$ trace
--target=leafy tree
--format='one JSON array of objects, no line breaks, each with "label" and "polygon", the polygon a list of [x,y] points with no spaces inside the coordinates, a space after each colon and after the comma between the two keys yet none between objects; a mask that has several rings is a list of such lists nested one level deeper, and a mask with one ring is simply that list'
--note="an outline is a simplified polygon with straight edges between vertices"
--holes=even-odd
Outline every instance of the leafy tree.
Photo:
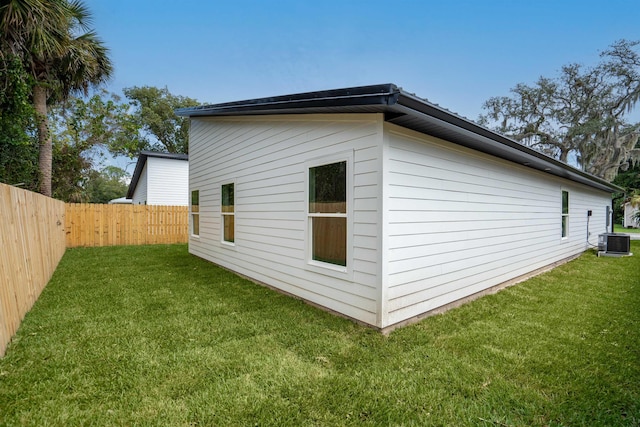
[{"label": "leafy tree", "polygon": [[[617,222],[622,222],[625,201],[632,195],[640,192],[640,164],[633,165],[631,161],[629,161],[626,170],[620,171],[613,181],[613,183],[625,189],[623,193],[615,193],[613,199],[614,213]],[[640,148],[640,142],[636,145],[636,149]]]},{"label": "leafy tree", "polygon": [[141,142],[139,125],[136,117],[129,113],[130,105],[122,103],[120,97],[102,90],[89,97],[71,97],[54,107],[51,117],[57,123],[54,130],[58,137],[77,145],[82,145],[84,150],[88,150],[98,146],[116,152],[118,147],[131,143],[137,144]]},{"label": "leafy tree", "polygon": [[630,193],[635,190],[640,190],[640,164],[632,165],[630,160],[626,170],[619,172],[615,179],[614,178],[613,183],[619,186],[624,188],[627,193]]},{"label": "leafy tree", "polygon": [[153,150],[174,153],[188,153],[188,136],[189,122],[187,118],[179,117],[174,113],[175,109],[195,106],[199,104],[197,100],[190,98],[171,94],[167,88],[160,88],[149,86],[125,88],[124,93],[134,108],[133,114],[142,132],[141,138],[128,141],[120,140],[120,145],[113,147],[115,153],[136,157],[141,150]]},{"label": "leafy tree", "polygon": [[88,192],[87,187],[96,176],[97,172],[93,170],[95,158],[99,157],[103,149],[110,149],[112,145],[117,145],[122,138],[127,141],[137,138],[138,130],[136,123],[128,112],[129,106],[120,102],[119,97],[103,90],[88,98],[73,96],[51,108],[49,112],[49,119],[53,150],[53,169],[52,188],[54,197],[71,202],[83,202],[90,201],[92,196]]},{"label": "leafy tree", "polygon": [[52,196],[65,202],[84,203],[89,201],[85,188],[90,178],[93,163],[91,158],[83,153],[82,145],[78,146],[62,142],[54,141],[53,146],[53,165],[52,188]]},{"label": "leafy tree", "polygon": [[126,196],[128,186],[126,182],[127,175],[124,170],[115,166],[108,166],[99,171],[92,170],[86,188],[89,203],[108,203],[110,200]]},{"label": "leafy tree", "polygon": [[30,103],[30,79],[24,70],[20,59],[14,55],[0,52],[0,182],[11,184],[22,184],[25,188],[33,190],[37,189],[37,162],[38,158],[37,141],[32,137],[34,125],[33,118],[33,108]]},{"label": "leafy tree", "polygon": [[70,94],[87,90],[91,86],[99,85],[111,76],[112,66],[108,56],[108,51],[93,31],[88,31],[87,25],[91,18],[87,8],[80,0],[4,0],[0,9],[0,46],[20,57],[25,69],[32,79],[32,98],[36,116],[39,152],[40,192],[51,197],[51,180],[53,149],[48,120],[48,108],[51,103],[65,98]]},{"label": "leafy tree", "polygon": [[601,62],[592,68],[572,63],[561,68],[560,76],[553,78],[542,77],[533,85],[517,84],[510,97],[492,97],[482,106],[487,113],[480,117],[480,122],[522,143],[566,162],[572,155],[584,170],[609,181],[613,180],[619,170],[624,170],[631,159],[632,165],[640,161],[640,149],[635,148],[640,132],[640,124],[627,122],[627,115],[635,106],[640,98],[640,54],[636,48],[640,42],[620,40],[601,53]]}]

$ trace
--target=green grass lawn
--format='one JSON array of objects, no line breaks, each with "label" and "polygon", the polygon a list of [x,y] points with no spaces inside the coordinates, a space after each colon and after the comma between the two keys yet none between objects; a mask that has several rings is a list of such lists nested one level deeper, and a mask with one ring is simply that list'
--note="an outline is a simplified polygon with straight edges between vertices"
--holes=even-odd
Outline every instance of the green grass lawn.
[{"label": "green grass lawn", "polygon": [[640,233],[640,228],[626,228],[621,225],[617,224],[614,224],[614,232],[619,233]]},{"label": "green grass lawn", "polygon": [[46,290],[24,321],[0,365],[0,425],[159,425],[182,426],[219,425],[330,426],[339,425],[572,426],[640,426],[640,242],[632,242],[633,258],[597,258],[593,252],[521,284],[385,336],[255,284],[188,254],[185,245],[68,249]]}]

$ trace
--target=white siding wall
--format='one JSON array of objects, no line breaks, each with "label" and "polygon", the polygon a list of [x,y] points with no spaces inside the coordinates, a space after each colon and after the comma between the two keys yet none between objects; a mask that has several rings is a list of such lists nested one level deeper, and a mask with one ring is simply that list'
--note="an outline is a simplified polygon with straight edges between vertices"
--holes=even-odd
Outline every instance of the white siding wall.
[{"label": "white siding wall", "polygon": [[634,220],[634,216],[638,210],[638,208],[632,207],[631,203],[626,202],[624,206],[624,210],[623,225],[625,227],[634,227],[636,228],[640,226],[637,221]]},{"label": "white siding wall", "polygon": [[132,204],[147,204],[148,200],[147,195],[147,186],[148,164],[148,160],[144,167],[137,182],[132,198]]},{"label": "white siding wall", "polygon": [[[383,320],[384,326],[397,323],[581,252],[587,249],[587,210],[593,211],[590,221],[590,242],[596,246],[598,234],[606,231],[606,206],[610,204],[610,194],[454,145],[444,141],[385,124],[385,141],[384,212],[387,241],[383,261],[388,275],[385,284],[388,301]],[[569,236],[561,240],[561,190],[569,190],[570,208]]]},{"label": "white siding wall", "polygon": [[[191,253],[262,282],[367,323],[380,326],[379,234],[378,212],[381,174],[382,115],[293,115],[225,118],[192,118],[190,134],[190,190],[200,190],[200,237],[191,237],[189,247]],[[305,260],[305,228],[307,222],[305,200],[306,161],[349,151],[352,156],[353,199],[346,202],[353,203],[352,258],[347,260],[351,270],[349,275],[332,274],[311,269]],[[235,182],[235,245],[221,244],[220,209],[220,185]]]},{"label": "white siding wall", "polygon": [[147,168],[147,204],[152,205],[163,205],[188,206],[188,180],[189,162],[185,160],[170,159],[164,158],[148,157],[145,167]]}]

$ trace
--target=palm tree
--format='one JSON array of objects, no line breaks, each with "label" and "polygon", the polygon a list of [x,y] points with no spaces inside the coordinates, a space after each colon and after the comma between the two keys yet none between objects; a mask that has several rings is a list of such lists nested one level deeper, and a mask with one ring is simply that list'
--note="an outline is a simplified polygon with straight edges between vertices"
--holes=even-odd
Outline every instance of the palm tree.
[{"label": "palm tree", "polygon": [[4,48],[8,49],[21,57],[26,69],[33,79],[32,98],[38,126],[40,187],[40,193],[51,196],[52,145],[47,114],[49,103],[59,101],[80,90],[86,94],[89,88],[103,83],[111,76],[112,68],[107,49],[93,31],[89,31],[87,26],[91,19],[91,15],[85,5],[79,0],[0,0],[0,42]]}]

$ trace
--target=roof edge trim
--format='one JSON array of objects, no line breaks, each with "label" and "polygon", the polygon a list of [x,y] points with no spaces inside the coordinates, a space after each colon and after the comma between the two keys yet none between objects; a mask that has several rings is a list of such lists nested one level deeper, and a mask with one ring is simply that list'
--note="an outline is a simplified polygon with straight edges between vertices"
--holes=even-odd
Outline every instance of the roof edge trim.
[{"label": "roof edge trim", "polygon": [[322,91],[253,99],[217,104],[177,109],[175,112],[178,116],[187,117],[215,115],[226,115],[246,113],[253,114],[260,112],[272,112],[276,115],[279,110],[314,108],[325,106],[335,107],[359,105],[394,105],[401,91],[395,84],[384,84]]},{"label": "roof edge trim", "polygon": [[441,120],[449,124],[473,133],[483,138],[495,141],[502,145],[518,151],[527,156],[531,156],[559,168],[566,170],[572,174],[578,175],[587,180],[600,184],[598,188],[603,190],[605,189],[624,193],[624,189],[603,179],[577,168],[575,168],[563,162],[531,148],[519,143],[516,141],[482,126],[470,120],[452,113],[440,107],[401,90],[400,96],[398,100],[399,105]]},{"label": "roof edge trim", "polygon": [[535,160],[536,165],[530,167],[604,191],[617,192],[625,192],[622,188],[519,143],[512,139],[493,131],[415,95],[405,91],[394,83],[381,84],[294,94],[185,108],[175,110],[176,114],[183,117],[222,116],[263,115],[270,114],[343,113],[368,111],[407,114],[424,121],[440,122],[450,129],[459,129],[458,133],[469,139],[469,133],[476,136],[469,142],[459,138],[450,142],[493,155],[524,166],[529,166],[519,159],[526,158]]}]

